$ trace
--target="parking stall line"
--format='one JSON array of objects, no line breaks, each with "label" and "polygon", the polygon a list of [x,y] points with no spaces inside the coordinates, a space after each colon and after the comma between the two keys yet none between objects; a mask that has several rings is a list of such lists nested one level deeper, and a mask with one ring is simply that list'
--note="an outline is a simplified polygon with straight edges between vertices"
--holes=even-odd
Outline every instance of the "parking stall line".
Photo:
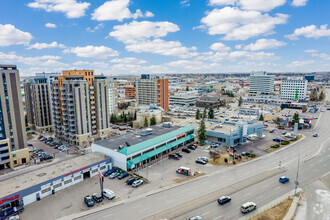
[{"label": "parking stall line", "polygon": [[102,218],[107,218],[113,215],[112,213],[107,215],[102,216]]},{"label": "parking stall line", "polygon": [[270,185],[265,185],[262,187],[263,189],[268,187]]},{"label": "parking stall line", "polygon": [[246,197],[250,195],[252,195],[252,193],[249,193],[244,196]]},{"label": "parking stall line", "polygon": [[202,214],[203,217],[209,214],[211,212],[209,211],[207,212]]},{"label": "parking stall line", "polygon": [[262,195],[256,198],[257,200],[262,198],[263,196]]},{"label": "parking stall line", "polygon": [[278,187],[273,190],[277,190],[281,188],[279,187]]}]

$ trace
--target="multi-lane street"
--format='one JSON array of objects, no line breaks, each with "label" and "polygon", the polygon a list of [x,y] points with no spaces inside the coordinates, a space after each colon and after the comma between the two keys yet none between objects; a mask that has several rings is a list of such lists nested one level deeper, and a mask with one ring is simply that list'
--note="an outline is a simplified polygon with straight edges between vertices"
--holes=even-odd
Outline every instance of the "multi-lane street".
[{"label": "multi-lane street", "polygon": [[[75,216],[70,216],[80,219],[140,219],[148,217],[168,209],[169,211],[168,215],[173,217],[173,213],[179,213],[176,219],[186,219],[195,215],[199,215],[205,219],[235,219],[242,216],[239,209],[242,204],[248,201],[253,201],[259,207],[271,201],[293,189],[296,176],[298,160],[300,154],[299,185],[300,189],[312,183],[330,170],[330,139],[329,135],[330,121],[330,111],[320,112],[319,121],[314,129],[304,133],[305,137],[304,139],[291,146],[273,153],[268,154],[251,162],[237,166],[219,170],[219,171],[190,182],[166,190],[162,190],[156,193],[142,195],[138,197],[123,201],[115,205],[114,207],[96,211],[92,211]],[[260,182],[256,182],[252,185],[244,189],[231,194],[232,202],[220,207],[216,201],[185,213],[181,213],[175,208],[182,204],[194,200],[198,203],[201,196],[211,193],[241,181],[279,166],[279,161],[281,161],[281,165],[287,167],[287,171],[279,174]],[[290,177],[290,183],[286,184],[280,184],[277,179],[283,175]],[[315,157],[305,162],[308,158],[317,153],[319,154]],[[312,137],[314,131],[318,133],[319,137]]]}]

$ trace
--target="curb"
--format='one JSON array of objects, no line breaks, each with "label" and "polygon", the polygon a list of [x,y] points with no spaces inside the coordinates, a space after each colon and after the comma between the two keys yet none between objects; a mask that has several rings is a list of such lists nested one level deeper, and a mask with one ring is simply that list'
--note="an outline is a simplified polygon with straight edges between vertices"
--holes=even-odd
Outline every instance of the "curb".
[{"label": "curb", "polygon": [[326,143],[330,140],[330,136],[326,141],[323,142],[316,153],[310,157],[304,160],[304,162],[308,162],[310,160],[314,158],[319,154],[321,154],[319,153],[323,150],[322,149]]}]

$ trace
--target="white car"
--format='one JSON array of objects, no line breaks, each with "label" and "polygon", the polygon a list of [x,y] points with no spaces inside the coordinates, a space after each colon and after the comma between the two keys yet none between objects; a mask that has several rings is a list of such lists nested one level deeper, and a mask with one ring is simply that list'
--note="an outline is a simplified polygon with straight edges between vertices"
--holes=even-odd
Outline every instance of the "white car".
[{"label": "white car", "polygon": [[139,179],[140,180],[137,180],[132,183],[132,187],[136,188],[137,187],[143,184],[143,180]]},{"label": "white car", "polygon": [[103,193],[102,191],[103,196],[110,200],[114,198],[115,198],[115,193],[111,190],[107,189],[103,189]]},{"label": "white car", "polygon": [[246,202],[248,203],[243,204],[240,209],[242,213],[247,213],[256,209],[256,207],[257,207],[255,203],[251,202]]}]

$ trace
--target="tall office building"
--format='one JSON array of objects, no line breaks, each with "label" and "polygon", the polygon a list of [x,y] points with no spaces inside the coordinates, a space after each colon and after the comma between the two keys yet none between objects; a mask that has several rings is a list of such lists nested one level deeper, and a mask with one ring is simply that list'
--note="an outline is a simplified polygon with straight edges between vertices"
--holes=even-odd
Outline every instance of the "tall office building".
[{"label": "tall office building", "polygon": [[274,91],[274,77],[273,75],[269,75],[265,72],[252,72],[250,75],[250,95],[269,95],[273,93]]},{"label": "tall office building", "polygon": [[112,114],[117,115],[118,111],[118,94],[117,85],[117,81],[113,79],[108,79],[109,85],[108,95],[109,105],[109,111],[110,115]]},{"label": "tall office building", "polygon": [[295,100],[297,94],[298,96],[298,100],[306,100],[307,86],[308,81],[304,79],[302,78],[304,77],[290,77],[286,80],[284,80],[282,81],[281,90],[281,99],[290,100]]},{"label": "tall office building", "polygon": [[50,85],[48,82],[47,78],[41,77],[31,78],[27,79],[24,83],[24,87],[26,106],[26,110],[28,122],[29,127],[38,131],[52,131],[52,117],[51,112],[50,89]]},{"label": "tall office building", "polygon": [[17,69],[16,65],[0,65],[0,71],[1,75],[0,80],[0,169],[12,167],[23,164],[29,162],[29,155],[27,147],[27,143],[26,130],[24,116],[22,99],[20,85],[20,81],[19,72]]},{"label": "tall office building", "polygon": [[75,145],[83,146],[87,143],[93,142],[97,139],[102,139],[107,138],[110,133],[110,121],[109,96],[110,82],[108,78],[95,76],[93,70],[74,70],[70,71],[63,71],[63,76],[59,76],[57,81],[52,82],[53,111],[54,127],[56,137],[70,144]]},{"label": "tall office building", "polygon": [[136,90],[136,100],[138,105],[144,105],[157,104],[157,106],[161,107],[165,110],[163,111],[168,111],[169,107],[168,85],[168,79],[138,79],[136,85],[137,85]]}]

